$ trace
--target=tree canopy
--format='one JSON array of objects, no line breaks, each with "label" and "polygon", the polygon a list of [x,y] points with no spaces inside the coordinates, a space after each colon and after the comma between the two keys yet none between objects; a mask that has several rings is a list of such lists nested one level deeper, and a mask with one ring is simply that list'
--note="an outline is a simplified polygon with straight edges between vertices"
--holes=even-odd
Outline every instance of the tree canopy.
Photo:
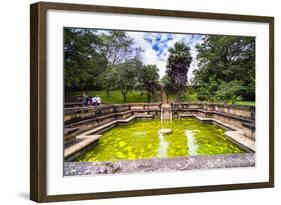
[{"label": "tree canopy", "polygon": [[[126,86],[121,86],[117,84],[123,82],[117,78],[121,76],[119,75],[123,74],[124,80],[128,79],[128,85],[131,80],[124,74],[132,74],[131,70],[138,72],[134,66],[128,70],[128,65],[132,65],[132,62],[140,62],[140,53],[142,52],[141,48],[135,45],[133,39],[126,35],[126,33],[122,31],[111,31],[100,33],[93,29],[66,28],[64,31],[64,69],[65,89],[74,91],[75,90],[86,91],[90,89],[95,90],[99,90],[104,89],[109,96],[109,90],[120,88],[122,93],[126,93],[125,90],[131,90]],[[124,73],[122,69],[127,70],[129,73]]]},{"label": "tree canopy", "polygon": [[159,69],[156,65],[144,64],[142,57],[143,51],[141,47],[135,43],[135,39],[129,33],[122,31],[106,31],[92,29],[64,28],[64,75],[65,91],[88,91],[92,90],[99,91],[104,90],[109,98],[111,90],[119,90],[123,97],[124,102],[126,102],[128,93],[133,90],[138,90],[147,95],[147,102],[151,102],[151,98],[159,89],[160,84],[165,87],[165,90],[176,94],[176,101],[183,101],[182,96],[186,96],[187,78],[187,76],[192,60],[197,67],[193,72],[193,76],[191,83],[197,99],[201,101],[213,101],[234,102],[237,100],[255,101],[255,37],[231,36],[210,35],[200,36],[200,42],[195,46],[197,54],[196,59],[192,58],[190,47],[183,41],[177,42],[166,50],[168,57],[166,63],[166,73],[159,83]]},{"label": "tree canopy", "polygon": [[159,73],[158,75],[159,69],[155,66],[157,65],[145,65],[147,66],[142,66],[142,68],[139,73],[138,80],[138,88],[141,90],[145,91],[147,95],[147,102],[151,102],[151,96],[156,93],[157,90],[159,90]]},{"label": "tree canopy", "polygon": [[104,71],[104,67],[107,63],[105,54],[102,52],[98,52],[101,50],[103,43],[102,39],[98,36],[96,32],[91,30],[66,28],[64,31],[64,72],[65,88],[71,90],[86,90],[94,87],[99,89],[101,86],[98,79],[99,75]]},{"label": "tree canopy", "polygon": [[205,36],[200,44],[196,46],[197,51],[198,69],[194,70],[193,84],[198,87],[198,94],[199,100],[216,101],[234,101],[239,98],[246,100],[255,100],[255,38],[251,37],[231,36],[221,36],[213,35],[211,36]]},{"label": "tree canopy", "polygon": [[123,101],[126,102],[127,100],[127,96],[128,92],[136,88],[138,77],[138,71],[142,69],[143,65],[141,61],[135,60],[128,60],[115,66],[113,70],[115,75],[114,78],[116,83],[116,87],[120,90],[122,95],[123,95]]}]

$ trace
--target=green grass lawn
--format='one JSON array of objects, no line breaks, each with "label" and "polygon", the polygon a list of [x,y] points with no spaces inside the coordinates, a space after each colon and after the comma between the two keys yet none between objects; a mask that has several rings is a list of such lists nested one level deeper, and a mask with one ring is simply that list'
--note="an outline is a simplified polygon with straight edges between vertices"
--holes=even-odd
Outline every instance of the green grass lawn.
[{"label": "green grass lawn", "polygon": [[[101,97],[102,101],[102,103],[107,104],[119,104],[124,103],[123,101],[123,97],[120,91],[118,90],[112,90],[114,91],[110,91],[110,95],[108,98],[105,91],[90,91],[85,93],[89,96],[92,96],[97,95]],[[127,98],[127,103],[146,103],[147,101],[147,96],[146,94],[141,92],[142,91],[132,91],[128,93]],[[199,102],[197,98],[197,93],[195,92],[186,92],[184,95],[183,100],[184,102],[188,102],[193,103]],[[236,101],[235,105],[255,106],[255,102],[253,101]],[[176,97],[176,93],[167,93],[169,103],[170,102],[175,102]],[[66,96],[81,96],[82,92],[77,91],[74,92],[68,92],[67,91]],[[158,93],[151,97],[152,101],[153,102],[159,102],[160,100],[160,93]],[[217,102],[220,103],[222,102]]]},{"label": "green grass lawn", "polygon": [[[200,102],[197,98],[197,93],[195,92],[190,92],[189,94],[187,91],[184,95],[183,100],[184,102],[195,103]],[[234,104],[236,105],[249,106],[255,106],[255,101],[236,101]],[[175,102],[176,98],[176,94],[174,93],[167,93],[169,103],[170,102]],[[227,104],[232,104],[231,102]],[[223,103],[221,102],[216,102],[219,103]]]},{"label": "green grass lawn", "polygon": [[238,101],[234,104],[240,105],[253,106],[255,106],[255,101]]},{"label": "green grass lawn", "polygon": [[[184,102],[188,102],[193,103],[198,102],[197,95],[198,94],[194,92],[192,93],[185,93],[183,99]],[[175,102],[176,100],[176,94],[174,93],[167,93],[169,103],[170,102]]]},{"label": "green grass lawn", "polygon": [[[107,95],[105,91],[92,91],[86,92],[86,95],[91,96],[97,95],[101,97],[102,103],[107,104],[119,104],[124,103],[123,100],[123,96],[119,90],[114,90],[109,92],[109,98]],[[146,94],[139,91],[132,91],[128,93],[127,98],[127,102],[125,103],[146,103],[147,101],[147,96]],[[81,92],[77,91],[79,92],[68,92],[67,91],[66,96],[81,96],[82,94],[82,92]],[[159,102],[160,100],[160,95],[158,94],[156,94],[151,98],[152,102]]]}]

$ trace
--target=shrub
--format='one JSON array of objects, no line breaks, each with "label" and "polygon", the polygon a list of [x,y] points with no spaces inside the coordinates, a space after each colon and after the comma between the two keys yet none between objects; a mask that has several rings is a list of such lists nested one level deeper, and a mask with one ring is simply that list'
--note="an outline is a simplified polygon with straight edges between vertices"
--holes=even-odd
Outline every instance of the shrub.
[{"label": "shrub", "polygon": [[222,81],[217,91],[216,92],[215,96],[218,101],[227,102],[232,101],[230,102],[235,103],[241,92],[242,90],[243,92],[244,87],[242,86],[240,81],[234,80],[235,81],[226,82]]}]

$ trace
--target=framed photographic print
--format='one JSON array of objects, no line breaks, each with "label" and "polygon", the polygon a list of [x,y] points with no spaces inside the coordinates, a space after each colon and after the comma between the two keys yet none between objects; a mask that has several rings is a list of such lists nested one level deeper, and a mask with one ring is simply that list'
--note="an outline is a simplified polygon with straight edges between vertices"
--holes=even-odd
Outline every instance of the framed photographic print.
[{"label": "framed photographic print", "polygon": [[274,187],[274,18],[272,17],[133,8],[40,2],[31,5],[30,26],[31,98],[30,183],[31,201],[44,202],[169,194]]}]

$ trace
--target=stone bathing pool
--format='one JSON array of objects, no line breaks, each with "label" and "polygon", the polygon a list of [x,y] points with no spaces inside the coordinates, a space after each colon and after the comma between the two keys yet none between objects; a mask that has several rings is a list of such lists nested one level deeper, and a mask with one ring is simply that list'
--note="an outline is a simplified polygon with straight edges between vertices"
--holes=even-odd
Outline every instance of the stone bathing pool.
[{"label": "stone bathing pool", "polygon": [[[81,156],[75,159],[76,162],[114,162],[124,160],[149,159],[160,158],[171,158],[204,155],[238,154],[247,152],[226,138],[224,129],[216,125],[207,123],[203,123],[196,119],[189,118],[187,119],[173,119],[171,123],[168,119],[161,122],[161,119],[147,120],[136,120],[124,125],[119,125],[103,133],[99,140],[98,144]],[[169,128],[173,131],[167,135],[159,132],[160,128]]]},{"label": "stone bathing pool", "polygon": [[[96,114],[96,110],[71,110],[67,112],[65,116],[64,155],[64,176],[68,176],[102,174],[141,173],[146,172],[164,172],[203,169],[232,168],[255,167],[255,127],[254,108],[244,107],[239,106],[199,104],[176,104],[172,106],[173,115],[169,115],[171,120],[160,120],[160,108],[158,104],[131,104],[129,105],[117,105],[106,107],[101,107],[102,116]],[[171,129],[172,133],[166,133],[167,129]]]}]

